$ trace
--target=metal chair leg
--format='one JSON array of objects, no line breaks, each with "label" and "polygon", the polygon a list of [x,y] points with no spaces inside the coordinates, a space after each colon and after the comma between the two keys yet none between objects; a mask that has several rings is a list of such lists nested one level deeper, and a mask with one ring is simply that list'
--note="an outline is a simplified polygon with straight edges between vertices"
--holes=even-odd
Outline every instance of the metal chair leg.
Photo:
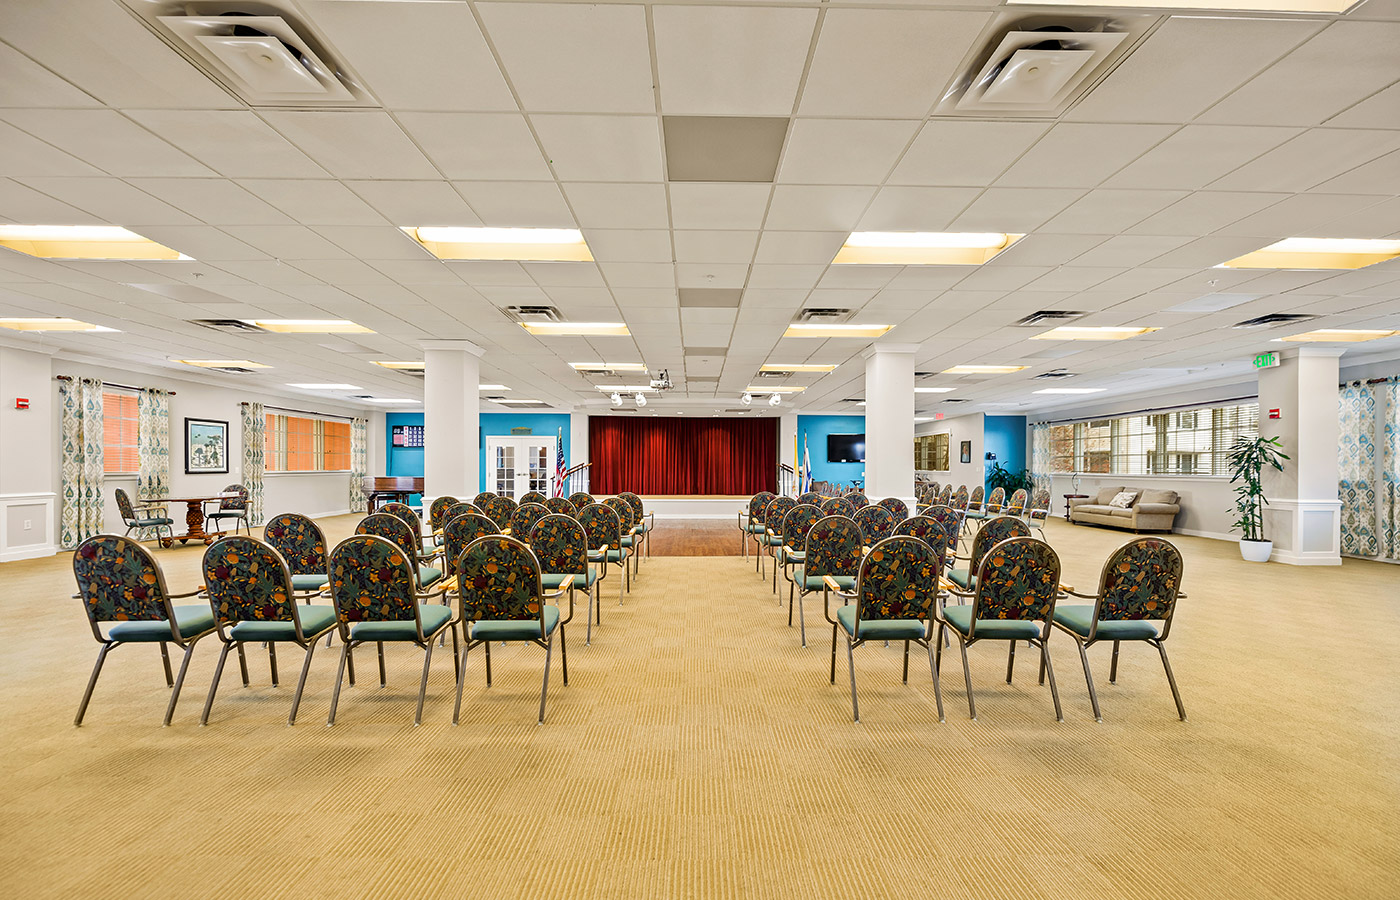
[{"label": "metal chair leg", "polygon": [[561,623],[558,627],[561,646],[561,654],[562,676],[564,685],[568,687],[567,652],[567,642],[565,626]]},{"label": "metal chair leg", "polygon": [[244,646],[243,642],[238,642],[236,648],[240,669],[241,680],[244,687],[248,687],[250,682]]},{"label": "metal chair leg", "polygon": [[1120,641],[1113,641],[1110,676],[1110,684],[1116,684],[1116,680],[1118,665],[1120,646]]},{"label": "metal chair leg", "polygon": [[1009,641],[1009,649],[1006,678],[1006,684],[1012,684],[1016,641]]},{"label": "metal chair leg", "polygon": [[594,586],[590,585],[588,589],[588,599],[585,622],[586,622],[586,635],[585,646],[591,646],[591,632],[593,624],[595,591]]},{"label": "metal chair leg", "polygon": [[453,726],[458,724],[465,680],[467,658],[471,644],[470,633],[464,629],[464,637],[458,669],[459,675],[456,691],[456,696],[453,713]]},{"label": "metal chair leg", "polygon": [[550,666],[552,655],[553,633],[551,633],[546,644],[546,656],[542,686],[538,724],[543,724],[545,715],[545,707]]},{"label": "metal chair leg", "polygon": [[799,593],[798,599],[799,627],[800,625],[801,644],[805,649],[807,645],[805,637],[805,612],[804,595]]},{"label": "metal chair leg", "polygon": [[81,725],[92,694],[108,653],[117,645],[113,643],[103,643],[101,647],[93,670],[81,700],[74,722],[75,727]]},{"label": "metal chair leg", "polygon": [[485,651],[485,656],[486,682],[488,688],[492,683],[492,673],[490,649],[490,641],[482,641]]},{"label": "metal chair leg", "polygon": [[832,629],[831,661],[829,682],[834,685],[834,675],[837,639],[837,626],[833,624]]},{"label": "metal chair leg", "polygon": [[1064,722],[1061,704],[1053,671],[1053,667],[1048,649],[1047,642],[1042,639],[1040,645],[1052,694],[1052,698],[1054,703],[1057,721]]},{"label": "metal chair leg", "polygon": [[327,721],[328,727],[334,725],[338,703],[348,655],[350,651],[350,641],[343,644],[341,657],[337,670],[337,674]]},{"label": "metal chair leg", "polygon": [[965,683],[971,720],[976,721],[975,705],[970,680],[970,669],[967,655],[966,644],[959,632],[959,638],[960,648],[965,678]]},{"label": "metal chair leg", "polygon": [[425,643],[425,660],[420,685],[420,690],[415,715],[414,723],[415,727],[421,725],[421,717],[424,704],[433,648],[435,641],[430,637]]},{"label": "metal chair leg", "polygon": [[192,652],[196,645],[197,641],[192,641],[186,648],[175,683],[171,690],[171,695],[163,725],[169,726],[175,710],[187,671]]},{"label": "metal chair leg", "polygon": [[904,642],[903,655],[903,660],[902,683],[907,685],[908,679],[908,666],[909,648],[910,642],[906,639]]},{"label": "metal chair leg", "polygon": [[1153,641],[1153,645],[1157,648],[1162,659],[1168,680],[1179,715],[1180,721],[1186,721],[1187,718],[1164,646],[1160,641]]},{"label": "metal chair leg", "polygon": [[292,705],[289,713],[288,726],[294,725],[312,660],[317,641],[308,641],[305,657],[294,695]]},{"label": "metal chair leg", "polygon": [[1102,722],[1101,711],[1090,669],[1085,646],[1083,642],[1075,640],[1080,655],[1093,711],[1096,722]]},{"label": "metal chair leg", "polygon": [[380,688],[385,687],[387,684],[383,642],[377,642],[377,652],[380,681]]},{"label": "metal chair leg", "polygon": [[853,709],[853,718],[856,723],[860,723],[858,708],[857,694],[854,671],[853,652],[853,642],[849,636],[847,636],[848,661]]},{"label": "metal chair leg", "polygon": [[170,663],[168,652],[167,642],[161,641],[159,644],[167,687],[173,687],[174,683]]},{"label": "metal chair leg", "polygon": [[205,726],[207,722],[228,654],[233,645],[225,642],[221,649],[212,682],[201,714],[200,725]]},{"label": "metal chair leg", "polygon": [[931,643],[925,642],[925,646],[928,654],[935,693],[936,704],[940,723],[946,722],[940,685],[937,668],[934,657],[934,649]]},{"label": "metal chair leg", "polygon": [[275,650],[275,642],[269,641],[267,645],[271,672],[271,680],[274,687],[279,686],[279,676],[278,667]]}]

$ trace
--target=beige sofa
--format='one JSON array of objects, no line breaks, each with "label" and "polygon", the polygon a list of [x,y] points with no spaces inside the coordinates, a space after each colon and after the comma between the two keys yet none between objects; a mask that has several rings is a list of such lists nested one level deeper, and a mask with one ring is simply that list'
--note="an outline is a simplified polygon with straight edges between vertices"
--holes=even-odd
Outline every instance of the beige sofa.
[{"label": "beige sofa", "polygon": [[[1070,522],[1078,524],[1089,523],[1136,531],[1171,531],[1177,514],[1180,510],[1178,493],[1169,490],[1140,489],[1120,487],[1101,487],[1096,495],[1087,498],[1070,500]],[[1110,506],[1110,501],[1122,491],[1134,491],[1137,495],[1129,508],[1123,509]]]}]

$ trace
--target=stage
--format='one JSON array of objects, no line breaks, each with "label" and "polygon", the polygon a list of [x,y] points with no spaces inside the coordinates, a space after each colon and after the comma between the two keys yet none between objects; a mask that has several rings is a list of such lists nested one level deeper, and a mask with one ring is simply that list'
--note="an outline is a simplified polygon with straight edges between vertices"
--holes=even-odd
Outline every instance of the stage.
[{"label": "stage", "polygon": [[742,510],[746,511],[750,496],[700,495],[679,496],[669,495],[650,496],[641,494],[644,508],[648,513],[655,513],[657,519],[721,519],[736,520],[736,514]]}]

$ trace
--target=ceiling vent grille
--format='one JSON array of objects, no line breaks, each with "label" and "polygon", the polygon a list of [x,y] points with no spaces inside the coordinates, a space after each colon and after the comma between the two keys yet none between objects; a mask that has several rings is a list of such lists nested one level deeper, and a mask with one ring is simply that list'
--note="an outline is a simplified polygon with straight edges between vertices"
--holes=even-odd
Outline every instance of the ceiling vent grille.
[{"label": "ceiling vent grille", "polygon": [[1070,108],[1123,59],[1160,17],[1148,14],[1113,14],[1098,16],[1068,16],[1052,13],[1023,13],[1014,10],[1003,12],[991,26],[991,40],[966,58],[960,74],[933,112],[935,116],[1016,117],[1057,118]]},{"label": "ceiling vent grille", "polygon": [[617,374],[615,370],[605,367],[580,367],[573,370],[578,374],[583,376],[604,377],[611,377]]},{"label": "ceiling vent grille", "polygon": [[1318,318],[1318,316],[1309,314],[1283,313],[1275,313],[1249,319],[1233,324],[1232,328],[1241,329],[1266,328],[1299,323]]},{"label": "ceiling vent grille", "polygon": [[824,323],[833,323],[845,321],[851,316],[852,311],[847,308],[803,308],[795,320],[799,322]]},{"label": "ceiling vent grille", "polygon": [[1049,324],[1059,324],[1081,318],[1088,314],[1082,311],[1042,310],[1033,313],[1015,322],[1016,326],[1034,327]]},{"label": "ceiling vent grille", "polygon": [[940,401],[941,403],[950,404],[957,404],[970,402],[967,398],[948,398]]},{"label": "ceiling vent grille", "polygon": [[757,378],[762,379],[773,379],[782,380],[790,378],[794,376],[795,372],[791,370],[782,371],[776,370],[762,370],[757,374]]},{"label": "ceiling vent grille", "polygon": [[506,307],[505,311],[511,318],[518,322],[563,322],[563,316],[556,307],[545,305],[517,305]]},{"label": "ceiling vent grille", "polygon": [[130,10],[199,69],[253,107],[371,107],[379,105],[306,21],[274,4],[252,0],[232,4],[173,0],[124,0]]},{"label": "ceiling vent grille", "polygon": [[1038,379],[1054,379],[1076,377],[1078,373],[1074,373],[1061,369],[1056,369],[1036,375],[1033,380]]},{"label": "ceiling vent grille", "polygon": [[269,333],[266,329],[240,319],[197,319],[188,321],[193,324],[225,333],[246,334],[264,334]]},{"label": "ceiling vent grille", "polygon": [[244,367],[229,366],[231,367],[210,367],[209,370],[225,373],[236,374],[254,374],[255,370]]}]

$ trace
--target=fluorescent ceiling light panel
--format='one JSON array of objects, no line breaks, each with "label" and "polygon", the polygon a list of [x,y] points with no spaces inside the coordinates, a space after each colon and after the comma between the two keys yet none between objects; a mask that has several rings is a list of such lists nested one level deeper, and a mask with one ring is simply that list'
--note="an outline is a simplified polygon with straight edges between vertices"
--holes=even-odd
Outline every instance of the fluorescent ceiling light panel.
[{"label": "fluorescent ceiling light panel", "polygon": [[174,362],[202,368],[243,368],[262,369],[271,368],[270,366],[246,360],[210,360],[178,359]]},{"label": "fluorescent ceiling light panel", "polygon": [[597,390],[605,392],[633,393],[638,392],[652,392],[658,390],[650,385],[594,385]]},{"label": "fluorescent ceiling light panel", "polygon": [[1294,342],[1362,342],[1400,335],[1400,331],[1390,330],[1360,329],[1321,329],[1313,331],[1284,337],[1279,340]]},{"label": "fluorescent ceiling light panel", "polygon": [[630,333],[625,323],[585,323],[563,322],[522,322],[521,327],[531,334],[538,336],[628,336]]},{"label": "fluorescent ceiling light panel", "polygon": [[[1173,9],[1196,10],[1233,10],[1296,13],[1341,13],[1355,5],[1358,0],[1120,0],[1115,0],[1112,6],[1124,8]],[[1008,5],[1065,6],[1102,7],[1104,3],[1087,0],[1007,0]]]},{"label": "fluorescent ceiling light panel", "polygon": [[980,265],[993,258],[1025,235],[1003,233],[879,232],[853,232],[833,260],[833,264],[922,265]]},{"label": "fluorescent ceiling light panel", "polygon": [[178,251],[157,243],[119,226],[48,226],[0,225],[0,246],[35,257],[54,259],[120,260],[191,260]]},{"label": "fluorescent ceiling light panel", "polygon": [[350,333],[374,333],[372,330],[348,320],[274,319],[244,319],[243,321],[270,332],[291,334]]},{"label": "fluorescent ceiling light panel", "polygon": [[1007,374],[1025,370],[1027,366],[999,365],[966,364],[954,366],[942,371],[946,374]]},{"label": "fluorescent ceiling light panel", "polygon": [[55,331],[78,332],[114,332],[118,330],[69,318],[57,317],[8,317],[0,319],[0,327],[21,331]]},{"label": "fluorescent ceiling light panel", "polygon": [[1127,339],[1160,330],[1156,327],[1121,327],[1099,326],[1061,326],[1031,337],[1032,340],[1075,340],[1108,341]]},{"label": "fluorescent ceiling light panel", "polygon": [[532,399],[513,399],[492,401],[504,405],[547,405],[545,401]]},{"label": "fluorescent ceiling light panel", "polygon": [[857,325],[847,324],[796,323],[788,325],[783,337],[825,338],[832,337],[881,337],[894,326],[882,324]]},{"label": "fluorescent ceiling light panel", "polygon": [[751,385],[746,388],[746,392],[754,394],[772,394],[797,393],[805,390],[805,387],[799,386],[769,386]]},{"label": "fluorescent ceiling light panel", "polygon": [[957,388],[949,387],[914,387],[914,393],[945,393],[954,391]]},{"label": "fluorescent ceiling light panel", "polygon": [[404,398],[402,399],[380,398],[359,398],[368,403],[385,404],[422,404],[420,400]]},{"label": "fluorescent ceiling light panel", "polygon": [[791,365],[773,364],[765,364],[760,367],[760,371],[765,372],[821,373],[828,373],[837,368],[837,364],[795,364]]},{"label": "fluorescent ceiling light panel", "polygon": [[478,384],[478,390],[497,390],[508,391],[513,389],[501,384]]},{"label": "fluorescent ceiling light panel", "polygon": [[1400,256],[1400,241],[1391,240],[1307,238],[1287,238],[1219,265],[1226,268],[1310,269],[1319,270],[1341,269],[1345,270],[1362,268]]},{"label": "fluorescent ceiling light panel", "polygon": [[647,372],[647,365],[640,363],[616,363],[598,362],[594,363],[570,362],[570,367],[576,370],[588,370],[592,371],[603,370],[609,370],[615,372]]},{"label": "fluorescent ceiling light panel", "polygon": [[288,386],[301,389],[316,390],[362,390],[362,388],[351,384],[331,383],[289,383]]},{"label": "fluorescent ceiling light panel", "polygon": [[1105,391],[1105,388],[1049,388],[1039,390],[1032,392],[1035,394],[1067,395],[1084,394],[1091,394]]},{"label": "fluorescent ceiling light panel", "polygon": [[579,229],[401,226],[401,230],[438,258],[448,260],[576,261],[591,262],[593,257]]},{"label": "fluorescent ceiling light panel", "polygon": [[412,371],[421,371],[425,369],[425,362],[419,361],[373,361],[374,364],[391,370]]}]

